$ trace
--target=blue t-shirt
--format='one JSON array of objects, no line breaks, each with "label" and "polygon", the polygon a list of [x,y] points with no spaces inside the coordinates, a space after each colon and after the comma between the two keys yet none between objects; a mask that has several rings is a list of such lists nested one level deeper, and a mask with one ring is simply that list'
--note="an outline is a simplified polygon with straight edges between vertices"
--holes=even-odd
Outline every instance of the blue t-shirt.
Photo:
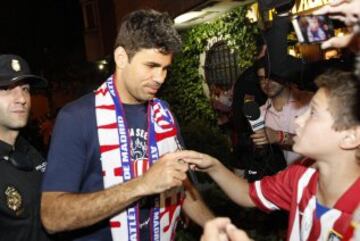
[{"label": "blue t-shirt", "polygon": [[[103,189],[103,180],[100,156],[98,136],[96,125],[95,108],[95,95],[91,93],[65,106],[60,112],[57,118],[53,133],[48,156],[48,163],[43,182],[43,192],[56,191],[62,192],[83,193],[95,192]],[[131,153],[132,159],[138,159],[145,158],[147,145],[147,108],[145,104],[139,104],[137,105],[124,105],[126,119],[131,139],[131,144],[132,148]],[[112,241],[109,226],[109,220],[105,220],[95,225],[72,232],[68,234],[72,240],[83,241],[87,240]],[[149,216],[149,209],[152,204],[152,197],[147,197],[140,201],[140,223],[145,222]],[[145,225],[141,230],[141,235],[140,240],[150,240],[148,225]],[[177,136],[182,144],[180,135]]]}]

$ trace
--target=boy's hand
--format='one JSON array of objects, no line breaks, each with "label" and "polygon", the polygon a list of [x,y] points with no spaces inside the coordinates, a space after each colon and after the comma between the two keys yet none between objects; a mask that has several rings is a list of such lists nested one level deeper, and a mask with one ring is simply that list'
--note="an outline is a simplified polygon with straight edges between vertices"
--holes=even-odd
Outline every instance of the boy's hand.
[{"label": "boy's hand", "polygon": [[183,151],[181,152],[185,155],[184,156],[183,160],[190,165],[191,170],[199,171],[208,172],[212,170],[216,165],[216,164],[220,162],[215,158],[209,155],[194,151]]}]

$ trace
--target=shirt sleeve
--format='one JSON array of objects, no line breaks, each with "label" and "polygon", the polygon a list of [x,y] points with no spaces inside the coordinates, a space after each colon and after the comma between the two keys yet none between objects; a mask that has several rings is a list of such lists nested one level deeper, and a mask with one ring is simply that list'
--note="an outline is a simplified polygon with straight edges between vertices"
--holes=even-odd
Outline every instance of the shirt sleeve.
[{"label": "shirt sleeve", "polygon": [[251,184],[249,192],[251,198],[257,207],[265,211],[271,211],[275,210],[282,209],[289,211],[291,206],[292,200],[296,194],[297,183],[300,177],[307,168],[299,165],[292,165],[286,169],[272,176],[268,176],[262,179]]},{"label": "shirt sleeve", "polygon": [[58,115],[54,129],[48,156],[48,163],[43,182],[43,191],[77,192],[79,191],[84,170],[86,163],[86,143],[83,132],[84,126],[81,116],[81,111],[77,110],[74,112],[75,108],[65,108]]}]

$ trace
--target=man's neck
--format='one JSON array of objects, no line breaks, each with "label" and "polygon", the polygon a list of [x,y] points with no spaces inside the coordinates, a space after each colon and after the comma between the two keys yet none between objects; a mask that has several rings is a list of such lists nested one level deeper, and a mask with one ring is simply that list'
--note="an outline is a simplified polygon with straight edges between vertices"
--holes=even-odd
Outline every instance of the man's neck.
[{"label": "man's neck", "polygon": [[114,80],[114,84],[118,94],[123,104],[133,105],[138,104],[143,104],[147,102],[145,101],[141,101],[137,100],[131,96],[129,92],[126,91],[126,87],[124,85],[124,81],[120,81],[121,79],[121,71],[117,71],[115,75],[113,76],[116,76]]},{"label": "man's neck", "polygon": [[283,108],[287,103],[290,97],[290,89],[286,87],[279,93],[279,94],[271,98],[271,100],[272,104],[276,111],[282,111]]},{"label": "man's neck", "polygon": [[11,130],[11,131],[9,130],[5,131],[0,129],[0,140],[1,140],[6,143],[13,146],[15,145],[15,142],[19,134],[19,131]]}]

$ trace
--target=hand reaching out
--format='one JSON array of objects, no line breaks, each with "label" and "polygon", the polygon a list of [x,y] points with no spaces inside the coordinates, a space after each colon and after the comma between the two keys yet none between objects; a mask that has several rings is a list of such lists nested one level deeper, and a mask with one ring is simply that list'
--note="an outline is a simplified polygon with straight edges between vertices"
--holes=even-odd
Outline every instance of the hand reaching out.
[{"label": "hand reaching out", "polygon": [[247,236],[245,232],[235,227],[228,218],[216,218],[206,223],[204,230],[204,232],[201,238],[201,241],[251,241],[251,239]]},{"label": "hand reaching out", "polygon": [[321,47],[324,49],[332,47],[341,48],[346,46],[351,47],[354,51],[358,51],[359,49],[360,22],[360,0],[354,0],[350,1],[344,0],[336,0],[314,12],[314,14],[329,14],[332,18],[337,19],[344,22],[344,23],[352,28],[352,30],[350,34],[344,36],[334,37],[322,43]]},{"label": "hand reaching out", "polygon": [[347,26],[352,26],[357,23],[360,19],[360,1],[358,0],[349,1],[345,0],[337,0],[335,1],[330,1],[330,3],[314,12],[314,14],[329,14],[332,18],[337,19],[344,22]]},{"label": "hand reaching out", "polygon": [[188,163],[191,169],[198,171],[208,172],[212,170],[213,168],[219,161],[215,158],[209,155],[202,153],[194,151],[188,151],[190,150],[181,152],[185,155],[184,156],[183,160],[187,163]]}]

